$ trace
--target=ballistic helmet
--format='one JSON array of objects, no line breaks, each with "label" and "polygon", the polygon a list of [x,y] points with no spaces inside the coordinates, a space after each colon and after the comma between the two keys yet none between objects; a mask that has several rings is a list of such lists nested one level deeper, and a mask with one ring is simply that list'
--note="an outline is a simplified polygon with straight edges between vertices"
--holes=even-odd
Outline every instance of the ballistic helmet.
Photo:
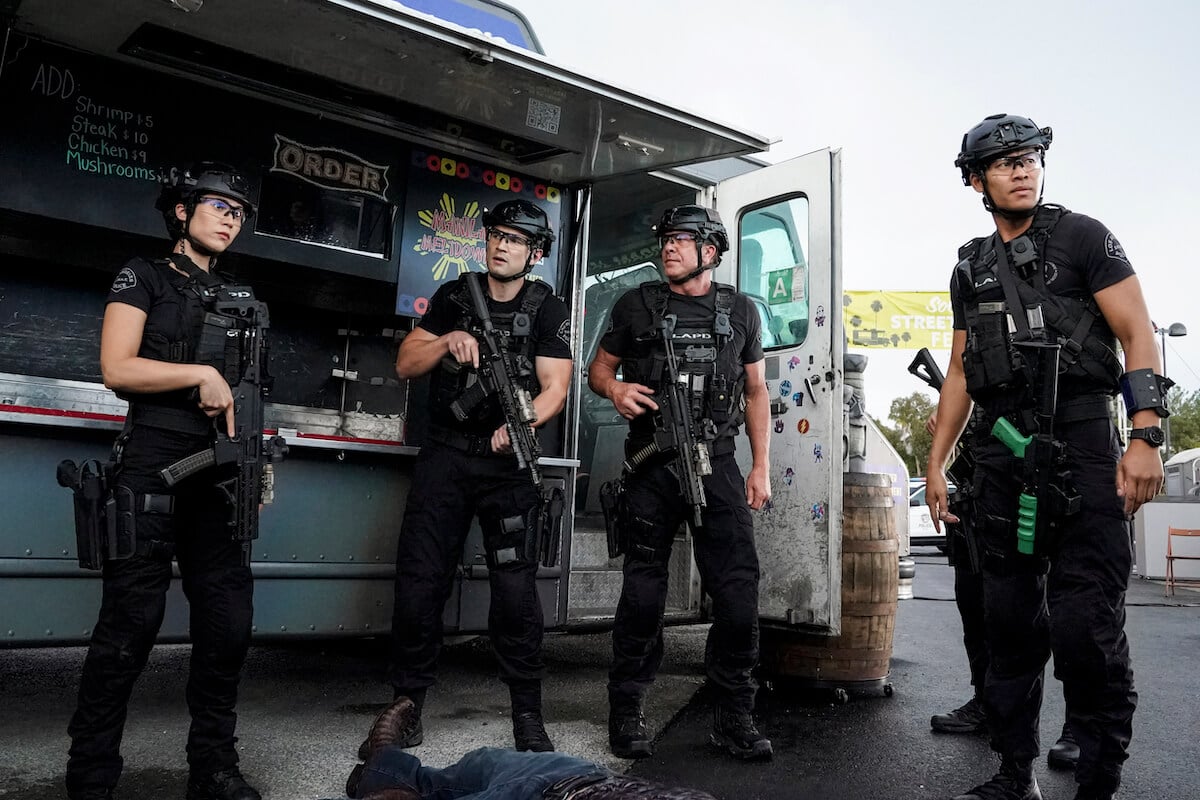
[{"label": "ballistic helmet", "polygon": [[713,244],[717,249],[719,256],[729,250],[729,242],[727,232],[717,211],[696,205],[682,205],[666,210],[657,224],[651,229],[657,237],[672,231],[685,231],[695,233],[700,242]]},{"label": "ballistic helmet", "polygon": [[955,166],[960,168],[964,185],[970,185],[970,174],[981,171],[992,161],[1008,152],[1031,147],[1040,148],[1043,152],[1049,149],[1053,136],[1051,127],[1040,128],[1029,118],[1006,114],[996,114],[987,117],[964,135],[960,152],[955,161]]},{"label": "ballistic helmet", "polygon": [[175,207],[182,202],[186,206],[188,220],[192,217],[197,199],[204,194],[212,194],[239,202],[245,210],[247,220],[254,214],[254,206],[250,196],[250,185],[243,175],[230,165],[209,161],[201,161],[184,170],[172,167],[161,179],[162,189],[154,207],[162,213],[169,234],[175,240],[185,235],[186,224],[175,216]]},{"label": "ballistic helmet", "polygon": [[555,236],[550,226],[548,215],[537,205],[525,200],[508,200],[500,203],[492,209],[485,209],[482,218],[484,227],[490,229],[498,225],[503,225],[519,231],[529,237],[532,249],[541,249],[543,257],[549,257]]}]

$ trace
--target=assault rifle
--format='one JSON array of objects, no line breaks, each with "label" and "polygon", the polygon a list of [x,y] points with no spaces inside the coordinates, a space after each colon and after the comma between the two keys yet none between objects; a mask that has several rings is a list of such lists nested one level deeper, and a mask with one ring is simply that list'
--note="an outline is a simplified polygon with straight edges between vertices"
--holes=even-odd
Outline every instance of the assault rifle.
[{"label": "assault rifle", "polygon": [[[945,470],[947,478],[954,484],[955,490],[947,503],[961,522],[951,525],[947,523],[947,544],[951,553],[952,563],[957,563],[953,554],[958,542],[964,543],[969,564],[973,573],[978,573],[982,566],[982,555],[979,551],[979,543],[973,531],[973,486],[976,464],[973,441],[976,434],[973,420],[968,425],[961,438],[955,456]],[[945,381],[944,374],[928,349],[922,347],[908,367],[909,372],[940,393]]]},{"label": "assault rifle", "polygon": [[288,446],[280,436],[263,439],[264,400],[274,383],[268,371],[269,350],[265,334],[270,327],[266,304],[255,300],[251,291],[243,286],[222,286],[217,288],[213,310],[206,314],[198,356],[201,361],[218,350],[224,353],[225,377],[230,384],[234,402],[235,434],[231,438],[227,433],[224,415],[214,419],[215,439],[212,447],[184,458],[160,471],[160,476],[169,487],[200,471],[213,466],[236,465],[236,475],[218,484],[231,507],[229,523],[233,540],[246,543],[258,537],[259,505],[274,502],[274,465],[286,455]]},{"label": "assault rifle", "polygon": [[1029,342],[1017,344],[1036,351],[1041,392],[1033,418],[1035,433],[1024,436],[1008,418],[1000,417],[992,427],[992,434],[1009,448],[1012,453],[1021,458],[1023,487],[1018,499],[1017,549],[1021,554],[1031,555],[1035,553],[1037,540],[1043,540],[1051,516],[1067,516],[1077,512],[1081,503],[1081,496],[1070,487],[1070,472],[1059,468],[1065,456],[1065,444],[1054,440],[1053,433],[1061,346],[1056,343]]},{"label": "assault rifle", "polygon": [[662,453],[674,452],[677,475],[683,495],[693,509],[693,527],[700,528],[706,500],[702,477],[713,474],[707,442],[716,436],[711,420],[705,420],[705,430],[696,431],[697,421],[702,413],[701,392],[692,390],[691,377],[681,377],[673,344],[673,334],[677,320],[676,314],[663,316],[659,325],[665,351],[666,380],[655,399],[659,407],[658,420],[652,440],[625,460],[624,469],[631,473],[653,456]]},{"label": "assault rifle", "polygon": [[535,487],[542,489],[542,478],[538,461],[541,452],[540,443],[531,425],[538,419],[529,391],[515,382],[510,373],[504,350],[499,344],[496,330],[486,303],[480,283],[483,277],[468,273],[466,281],[476,314],[483,324],[478,382],[451,404],[451,410],[461,423],[478,403],[491,394],[497,395],[502,408],[509,439],[520,469],[527,470]]}]

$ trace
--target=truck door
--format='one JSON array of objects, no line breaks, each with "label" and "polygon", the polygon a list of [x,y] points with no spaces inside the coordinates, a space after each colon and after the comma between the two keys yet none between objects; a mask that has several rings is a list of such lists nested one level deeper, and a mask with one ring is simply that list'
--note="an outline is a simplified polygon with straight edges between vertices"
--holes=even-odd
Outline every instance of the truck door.
[{"label": "truck door", "polygon": [[[834,633],[840,633],[841,533],[843,450],[843,408],[839,181],[839,152],[826,149],[719,183],[714,202],[730,233],[730,249],[716,275],[719,281],[733,284],[753,299],[760,313],[771,412],[770,473],[773,495],[769,508],[755,514],[756,536],[761,567],[760,616],[766,622]],[[748,471],[752,457],[744,429],[737,449],[744,469]]]}]

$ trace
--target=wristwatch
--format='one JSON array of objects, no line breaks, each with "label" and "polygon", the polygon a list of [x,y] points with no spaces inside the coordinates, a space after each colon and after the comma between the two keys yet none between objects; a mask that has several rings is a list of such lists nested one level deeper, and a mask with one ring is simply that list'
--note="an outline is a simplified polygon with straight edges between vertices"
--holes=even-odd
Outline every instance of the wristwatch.
[{"label": "wristwatch", "polygon": [[1130,440],[1137,439],[1142,439],[1150,446],[1156,448],[1161,447],[1165,442],[1165,435],[1163,429],[1157,426],[1149,426],[1147,427],[1130,429],[1129,436]]}]

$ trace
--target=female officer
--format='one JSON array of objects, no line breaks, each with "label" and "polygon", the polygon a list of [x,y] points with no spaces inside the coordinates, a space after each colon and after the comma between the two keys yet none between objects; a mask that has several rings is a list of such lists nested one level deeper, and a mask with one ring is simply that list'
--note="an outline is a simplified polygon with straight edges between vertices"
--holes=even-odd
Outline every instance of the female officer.
[{"label": "female officer", "polygon": [[253,211],[247,181],[231,167],[203,161],[186,171],[170,170],[157,203],[173,242],[170,256],[154,260],[134,258],[118,272],[108,296],[101,337],[101,368],[105,385],[130,402],[127,423],[114,448],[118,535],[129,551],[104,563],[102,604],[83,669],[77,709],[67,729],[72,740],[65,781],[70,799],[109,800],[124,763],[119,752],[129,697],[162,624],[173,559],[177,560],[190,610],[191,661],[186,696],[192,719],[187,745],[189,769],[187,800],[260,800],[260,794],[246,783],[237,767],[235,706],[239,679],[251,632],[252,578],[240,543],[230,537],[228,507],[215,484],[228,476],[218,467],[207,468],[168,487],[158,473],[166,466],[211,446],[215,421],[234,433],[233,396],[220,365],[196,362],[209,289],[224,282],[212,271],[218,256],[230,246]]}]

